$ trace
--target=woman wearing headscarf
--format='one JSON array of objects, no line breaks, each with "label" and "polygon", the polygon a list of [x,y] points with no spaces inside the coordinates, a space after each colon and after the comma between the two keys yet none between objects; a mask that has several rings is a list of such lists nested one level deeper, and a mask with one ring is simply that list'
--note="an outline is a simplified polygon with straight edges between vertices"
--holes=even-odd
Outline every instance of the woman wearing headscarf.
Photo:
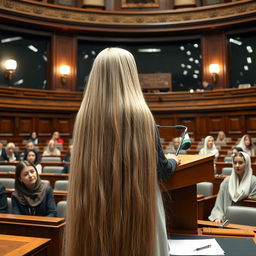
[{"label": "woman wearing headscarf", "polygon": [[73,145],[68,199],[67,204],[67,218],[64,255],[73,256],[78,255],[125,256],[168,256],[168,245],[163,204],[157,180],[157,176],[161,179],[168,178],[174,171],[179,160],[175,155],[172,159],[166,159],[163,153],[153,117],[145,101],[140,85],[135,61],[131,53],[123,49],[117,48],[107,48],[99,53],[94,62],[80,108],[77,115],[73,135]]},{"label": "woman wearing headscarf", "polygon": [[219,152],[215,145],[214,140],[215,139],[211,136],[207,136],[204,141],[204,144],[203,148],[200,149],[199,155],[214,155],[215,157],[215,159],[217,159],[219,155]]},{"label": "woman wearing headscarf", "polygon": [[226,136],[224,132],[225,131],[219,131],[218,134],[216,141],[217,142],[222,143],[226,143],[227,141],[226,140]]},{"label": "woman wearing headscarf", "polygon": [[221,184],[214,208],[213,208],[210,217],[209,215],[209,220],[214,221],[219,223],[225,220],[225,216],[228,206],[237,205],[241,205],[242,200],[248,197],[256,200],[256,177],[252,173],[251,162],[250,157],[247,153],[243,152],[239,152],[233,159],[233,167],[232,171],[231,176],[226,177]]},{"label": "woman wearing headscarf", "polygon": [[237,147],[241,147],[243,150],[243,151],[247,153],[251,156],[255,156],[255,148],[252,142],[252,140],[250,136],[246,134],[246,135],[243,136],[240,141],[237,145]]},{"label": "woman wearing headscarf", "polygon": [[43,155],[44,156],[60,156],[61,154],[60,150],[56,147],[56,142],[54,140],[50,140],[48,143],[47,148],[44,150]]},{"label": "woman wearing headscarf", "polygon": [[27,161],[24,161],[19,163],[16,167],[15,178],[15,190],[12,195],[12,213],[15,214],[40,216],[57,217],[57,211],[55,202],[53,196],[52,188],[41,181],[35,166]]}]

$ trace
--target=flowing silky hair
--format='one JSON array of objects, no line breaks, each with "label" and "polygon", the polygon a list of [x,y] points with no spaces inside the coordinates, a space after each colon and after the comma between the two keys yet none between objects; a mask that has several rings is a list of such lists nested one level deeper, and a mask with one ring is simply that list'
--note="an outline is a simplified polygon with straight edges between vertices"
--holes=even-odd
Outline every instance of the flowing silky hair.
[{"label": "flowing silky hair", "polygon": [[144,99],[139,82],[136,64],[132,54],[125,50],[118,48],[107,48],[98,54],[95,60],[88,80],[88,84],[76,120],[73,133],[73,145],[67,213],[67,219],[64,254],[68,256],[78,255],[85,256],[153,256],[156,242],[156,190],[157,186],[156,165],[157,158],[155,136],[155,126],[153,117]]}]

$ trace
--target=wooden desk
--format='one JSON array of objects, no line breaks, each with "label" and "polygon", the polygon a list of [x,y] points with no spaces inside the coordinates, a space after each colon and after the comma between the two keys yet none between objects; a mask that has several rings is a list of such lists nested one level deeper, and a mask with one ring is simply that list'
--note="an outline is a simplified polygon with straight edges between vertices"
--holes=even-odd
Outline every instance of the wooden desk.
[{"label": "wooden desk", "polygon": [[29,237],[21,236],[16,236],[4,235],[0,234],[0,255],[17,256],[23,255],[30,256],[28,255],[39,256],[47,256],[48,254],[48,249],[50,241],[50,239]]},{"label": "wooden desk", "polygon": [[199,220],[208,220],[208,216],[210,216],[210,214],[215,204],[215,202],[217,197],[216,193],[215,195],[205,197],[197,199],[198,217]]},{"label": "wooden desk", "polygon": [[193,233],[197,232],[197,213],[198,215],[197,206],[197,202],[196,183],[206,181],[212,182],[214,178],[213,161],[214,156],[190,155],[180,155],[181,165],[177,167],[177,169],[172,177],[171,177],[166,181],[160,184],[163,192],[163,199],[165,206],[167,219],[168,233],[170,233],[174,230],[189,230],[189,232]]},{"label": "wooden desk", "polygon": [[45,217],[33,216],[20,215],[6,214],[0,214],[0,231],[2,234],[24,236],[39,237],[51,239],[47,256],[56,256],[61,255],[62,241],[63,231],[64,233],[65,222],[64,218]]}]

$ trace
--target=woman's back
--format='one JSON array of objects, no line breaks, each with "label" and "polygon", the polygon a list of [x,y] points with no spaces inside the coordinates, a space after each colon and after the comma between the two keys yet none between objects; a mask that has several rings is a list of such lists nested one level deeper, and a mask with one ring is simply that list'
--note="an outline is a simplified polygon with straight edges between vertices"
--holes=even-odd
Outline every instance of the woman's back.
[{"label": "woman's back", "polygon": [[129,52],[116,48],[111,48],[103,50],[96,58],[90,75],[87,87],[76,121],[74,131],[74,141],[72,154],[70,182],[68,202],[66,242],[66,255],[109,255],[114,256],[121,255],[126,256],[154,255],[156,240],[156,201],[157,187],[156,166],[157,158],[156,153],[155,130],[154,119],[143,97],[138,78],[136,65],[132,56]]}]

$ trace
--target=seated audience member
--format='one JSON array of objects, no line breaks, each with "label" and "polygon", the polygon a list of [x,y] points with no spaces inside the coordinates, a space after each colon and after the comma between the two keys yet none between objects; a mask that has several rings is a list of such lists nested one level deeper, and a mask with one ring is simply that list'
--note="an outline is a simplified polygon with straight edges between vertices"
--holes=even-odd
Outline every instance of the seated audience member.
[{"label": "seated audience member", "polygon": [[28,141],[26,145],[26,147],[24,151],[20,153],[20,160],[23,160],[25,155],[27,151],[32,149],[35,150],[36,154],[37,152],[38,163],[41,159],[41,157],[39,152],[35,149],[35,145],[32,141]]},{"label": "seated audience member", "polygon": [[252,142],[250,135],[247,135],[247,134],[243,136],[240,141],[236,146],[242,148],[244,152],[248,153],[251,156],[255,156],[255,148]]},{"label": "seated audience member", "polygon": [[231,156],[233,157],[237,155],[239,152],[243,152],[243,149],[240,147],[233,147],[232,150]]},{"label": "seated audience member", "polygon": [[15,190],[12,195],[12,213],[15,214],[40,216],[57,217],[57,211],[55,201],[54,201],[52,188],[41,181],[37,171],[35,167],[27,161],[22,161],[16,166],[15,181]]},{"label": "seated audience member", "polygon": [[197,92],[201,92],[206,91],[213,90],[213,85],[211,84],[207,81],[203,81],[201,87],[196,90]]},{"label": "seated audience member", "polygon": [[55,131],[52,136],[51,140],[55,141],[55,143],[64,144],[64,141],[61,137],[60,139],[60,135],[58,131]]},{"label": "seated audience member", "polygon": [[7,213],[8,209],[7,196],[5,191],[5,187],[4,186],[0,184],[0,213]]},{"label": "seated audience member", "polygon": [[256,200],[256,177],[252,174],[251,161],[250,157],[247,153],[243,152],[239,152],[233,159],[233,167],[232,171],[231,176],[226,177],[221,184],[214,208],[213,208],[210,217],[209,215],[209,220],[214,221],[219,223],[224,221],[226,212],[228,206],[235,205],[241,205],[242,200],[248,197]]},{"label": "seated audience member", "polygon": [[45,151],[44,149],[43,156],[60,156],[61,154],[60,150],[58,148],[57,150],[56,143],[52,140],[50,140],[46,149]]},{"label": "seated audience member", "polygon": [[[178,137],[176,137],[172,139],[172,142],[170,147],[168,147],[168,149],[169,153],[174,154],[175,154],[179,147],[180,142],[180,138]],[[181,150],[180,149],[179,154],[186,154],[186,150]]]},{"label": "seated audience member", "polygon": [[69,145],[69,151],[64,157],[63,161],[67,163],[64,164],[64,167],[62,171],[62,173],[69,173],[70,167],[70,163],[72,151],[73,145]]},{"label": "seated audience member", "polygon": [[6,147],[6,158],[5,160],[9,162],[13,162],[21,160],[20,159],[19,155],[16,151],[15,153],[15,144],[11,142],[9,142]]},{"label": "seated audience member", "polygon": [[4,147],[2,142],[0,142],[0,161],[6,161],[7,157],[5,148]]},{"label": "seated audience member", "polygon": [[24,162],[25,160],[27,161],[31,164],[35,166],[37,170],[37,171],[39,174],[42,173],[42,167],[39,161],[37,152],[33,149],[28,149],[30,150],[27,150],[24,156]]},{"label": "seated audience member", "polygon": [[38,139],[37,134],[34,130],[31,134],[31,135],[28,140],[29,141],[33,142],[35,144],[33,145],[38,145],[40,142],[39,137]]},{"label": "seated audience member", "polygon": [[215,159],[217,159],[219,155],[219,152],[214,143],[214,138],[211,136],[207,136],[204,141],[204,145],[203,148],[200,149],[199,155],[214,155],[215,157]]},{"label": "seated audience member", "polygon": [[216,141],[217,142],[221,142],[226,143],[226,136],[224,132],[223,131],[219,131]]}]

